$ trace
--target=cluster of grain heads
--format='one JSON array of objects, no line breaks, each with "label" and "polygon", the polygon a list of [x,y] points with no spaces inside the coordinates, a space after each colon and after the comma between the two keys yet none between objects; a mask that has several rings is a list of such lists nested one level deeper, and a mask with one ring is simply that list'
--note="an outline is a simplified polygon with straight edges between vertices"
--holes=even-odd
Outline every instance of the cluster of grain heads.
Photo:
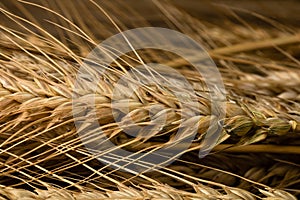
[{"label": "cluster of grain heads", "polygon": [[[153,1],[165,15],[164,21],[200,42],[204,45],[218,66],[224,82],[226,98],[217,100],[226,104],[226,112],[219,110],[213,114],[208,86],[204,84],[203,77],[198,74],[184,61],[173,55],[157,51],[137,52],[146,63],[156,60],[165,62],[182,74],[192,87],[192,103],[185,100],[191,90],[184,88],[184,82],[174,81],[172,87],[181,89],[183,103],[166,87],[160,87],[163,79],[154,84],[135,88],[136,80],[130,79],[122,85],[118,80],[135,66],[122,57],[112,66],[95,65],[108,71],[98,80],[96,89],[90,88],[89,77],[97,75],[95,68],[86,66],[87,75],[75,92],[74,87],[78,73],[90,46],[95,46],[100,41],[115,33],[107,23],[102,23],[80,2],[80,12],[76,13],[77,7],[71,3],[66,7],[63,1],[55,1],[61,13],[47,8],[53,3],[43,6],[21,0],[16,3],[29,19],[33,19],[18,3],[37,7],[52,14],[54,19],[59,18],[58,22],[51,23],[58,32],[57,36],[50,35],[42,25],[18,16],[0,5],[0,13],[23,30],[15,30],[8,25],[0,25],[0,182],[0,199],[91,199],[241,199],[296,200],[289,192],[299,195],[299,135],[300,131],[299,102],[300,71],[296,53],[287,49],[294,49],[299,40],[292,30],[282,31],[256,27],[252,29],[229,22],[231,30],[200,21],[169,3]],[[127,150],[136,155],[141,152],[147,154],[170,144],[177,144],[190,147],[177,154],[183,156],[169,166],[161,167],[132,157],[113,154],[113,149],[98,141],[102,138],[115,144],[118,148]],[[91,0],[91,4],[103,13],[102,4],[108,6],[117,19],[128,19],[129,4],[119,1],[123,9],[116,9],[116,3],[102,1],[101,6]],[[125,165],[136,163],[142,168],[146,169],[145,174],[136,172],[132,174],[122,171]],[[203,159],[199,159],[199,152],[208,146],[215,147],[212,152]],[[172,82],[169,70],[152,70],[157,74]],[[191,127],[197,131],[191,144],[180,143],[191,133]],[[132,14],[138,19],[134,27],[144,27],[147,23],[142,16]],[[211,139],[207,131],[222,133],[211,143],[204,143],[205,139]],[[103,152],[86,148],[86,142],[96,147],[102,147]],[[81,133],[91,137],[89,141],[81,140]],[[218,119],[218,112],[226,114],[223,119]],[[29,25],[37,29],[38,33],[33,31],[25,25]],[[126,29],[126,25],[118,20],[122,28]],[[99,123],[100,128],[93,126],[95,121]],[[138,59],[127,56],[134,63]],[[75,128],[74,121],[79,122],[80,126]],[[87,16],[88,21],[78,16]],[[174,157],[166,155],[167,160]],[[98,30],[89,30],[95,26]],[[200,59],[196,55],[192,60]],[[80,97],[74,99],[74,93]],[[176,134],[181,127],[181,134]],[[95,34],[101,37],[96,39]]]},{"label": "cluster of grain heads", "polygon": [[[75,166],[91,168],[83,163],[95,158],[84,151],[76,133],[87,130],[90,118],[89,112],[95,111],[100,125],[104,127],[104,133],[116,144],[135,152],[157,147],[161,148],[166,142],[174,142],[174,136],[180,122],[181,115],[189,112],[180,112],[176,105],[176,99],[154,86],[150,89],[141,87],[133,96],[128,94],[128,88],[118,85],[120,93],[115,94],[115,108],[111,106],[112,91],[118,78],[118,71],[109,73],[105,80],[99,80],[98,89],[93,95],[87,85],[82,84],[81,97],[73,102],[79,106],[72,109],[71,88],[74,81],[77,63],[62,61],[52,59],[57,65],[51,66],[43,57],[32,57],[24,53],[9,52],[5,54],[6,59],[1,65],[1,73],[0,77],[1,85],[1,121],[5,127],[1,131],[3,141],[2,145],[9,151],[8,155],[7,164],[2,166],[3,171],[9,170],[5,174],[15,173],[28,165],[43,171],[43,176],[52,177],[68,184],[81,188],[78,184],[56,174],[55,166],[58,159],[69,159]],[[275,107],[271,107],[244,97],[244,101],[239,100],[241,96],[229,95],[236,92],[238,88],[229,88],[226,102],[226,117],[223,121],[223,131],[217,144],[227,140],[233,136],[233,145],[244,145],[264,141],[267,137],[284,136],[292,132],[299,133],[299,122],[288,115],[276,115],[277,111],[283,113]],[[206,93],[202,91],[200,78],[191,73],[187,73],[186,78],[195,81],[195,90],[199,95],[198,99],[199,115],[192,119],[183,118],[188,122],[195,120],[192,124],[198,124],[198,134],[192,146],[201,149],[201,143],[209,127],[216,130],[219,128],[217,118],[210,113],[210,104]],[[165,116],[166,120],[162,127],[154,129],[162,131],[153,133],[134,141],[121,131],[131,128],[125,126],[129,120],[138,124],[149,123],[149,114],[153,118],[159,119],[160,116]],[[201,181],[196,177],[202,177],[229,185],[233,179],[231,175],[220,176],[218,171],[212,170],[201,175],[193,174],[196,181]],[[83,122],[85,122],[84,126],[76,131],[73,125],[72,112],[84,114]],[[179,187],[184,186],[184,181],[176,177],[177,181],[177,186],[172,179],[168,179],[171,174],[165,173],[161,178],[162,182]],[[89,157],[83,162],[66,152],[74,150],[73,154],[77,156],[81,154]],[[114,108],[118,109],[117,114],[124,113],[118,125],[115,123]],[[30,153],[36,154],[43,157],[33,156],[34,162],[18,157],[18,155],[30,157]],[[71,167],[62,165],[57,171],[61,173]],[[184,172],[185,176],[192,176],[188,166]],[[238,192],[231,189],[227,195],[234,196]],[[25,175],[27,179],[41,180],[34,179],[31,173]],[[24,144],[30,149],[28,153],[24,153]],[[231,84],[231,79],[224,79],[226,85]],[[171,173],[180,173],[176,167]],[[94,108],[89,107],[92,100],[94,104]],[[106,177],[107,180],[114,181],[114,178]],[[289,109],[288,105],[283,105],[284,108]],[[144,181],[147,177],[140,176]],[[131,180],[131,175],[125,178]],[[129,113],[125,110],[129,106]],[[98,172],[99,177],[104,175]],[[43,154],[44,149],[48,154]],[[267,96],[264,100],[270,100]],[[143,135],[142,131],[137,135]],[[272,100],[277,104],[277,100]],[[13,146],[8,146],[16,142]],[[48,164],[53,163],[53,167]]]},{"label": "cluster of grain heads", "polygon": [[195,193],[178,190],[164,185],[157,185],[155,189],[145,189],[139,190],[127,187],[120,187],[118,191],[98,192],[100,191],[81,192],[83,193],[71,192],[66,190],[53,188],[51,187],[46,190],[42,190],[38,189],[33,192],[27,190],[10,188],[11,187],[0,187],[0,200],[16,200],[20,199],[29,200],[89,200],[132,199],[143,200],[141,199],[168,200],[213,200],[217,199],[224,200],[254,200],[258,199],[267,200],[296,200],[296,198],[283,190],[269,190],[261,189],[259,190],[263,197],[256,198],[257,196],[245,190],[229,187],[225,187],[221,190],[215,189],[202,185],[195,185],[194,187]]}]

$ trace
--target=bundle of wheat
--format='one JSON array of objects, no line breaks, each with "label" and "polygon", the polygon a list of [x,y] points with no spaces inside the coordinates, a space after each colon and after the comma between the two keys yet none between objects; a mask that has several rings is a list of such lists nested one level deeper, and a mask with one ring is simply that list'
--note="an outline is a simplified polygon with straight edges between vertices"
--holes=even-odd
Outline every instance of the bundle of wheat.
[{"label": "bundle of wheat", "polygon": [[[0,174],[0,199],[205,199],[295,199],[300,193],[299,183],[300,171],[299,165],[300,123],[300,66],[299,55],[300,30],[292,26],[287,27],[256,14],[257,18],[273,26],[253,26],[239,17],[236,10],[222,7],[237,20],[224,20],[223,25],[197,19],[168,2],[152,1],[157,10],[163,14],[159,20],[147,19],[124,2],[95,2],[91,0],[85,5],[82,1],[66,2],[62,1],[30,2],[21,0],[14,2],[0,2],[1,19],[0,30]],[[213,59],[222,78],[222,88],[216,88],[220,95],[213,102],[210,90],[214,85],[205,81],[205,75],[196,73],[191,64],[174,53],[155,49],[134,49],[108,65],[100,58],[94,60],[87,55],[103,40],[119,32],[132,28],[158,25],[181,31],[201,44]],[[173,71],[166,68],[150,68],[153,62],[170,66],[185,79],[173,75]],[[120,49],[107,48],[99,53],[102,55],[117,53]],[[150,35],[146,34],[141,37],[150,41],[159,39],[160,35]],[[196,62],[204,58],[191,54],[188,60]],[[150,155],[163,160],[155,162],[145,158]],[[132,154],[126,156],[117,152],[119,148]],[[164,154],[157,155],[161,149],[171,150]],[[96,77],[97,81],[91,86],[90,77]],[[152,84],[142,82],[150,77]],[[78,81],[83,68],[83,81]],[[173,89],[180,93],[180,97],[172,93]],[[132,46],[132,37],[125,45]],[[199,152],[205,154],[200,159]],[[222,107],[214,107],[216,103]]]}]

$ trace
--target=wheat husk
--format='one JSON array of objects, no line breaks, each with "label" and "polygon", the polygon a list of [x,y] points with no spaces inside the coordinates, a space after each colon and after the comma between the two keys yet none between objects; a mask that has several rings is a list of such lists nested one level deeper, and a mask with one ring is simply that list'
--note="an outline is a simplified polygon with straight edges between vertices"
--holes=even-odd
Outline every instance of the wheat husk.
[{"label": "wheat husk", "polygon": [[[291,27],[285,30],[267,27],[257,27],[253,30],[229,21],[232,31],[220,26],[196,19],[168,2],[154,2],[164,15],[164,20],[169,20],[171,28],[175,28],[203,43],[220,69],[226,90],[226,115],[223,120],[222,133],[218,143],[209,155],[202,159],[198,158],[198,151],[203,147],[201,141],[210,123],[214,118],[210,112],[210,105],[202,78],[187,67],[185,61],[169,54],[164,55],[169,59],[161,61],[175,68],[191,82],[195,90],[202,95],[200,111],[197,121],[199,127],[196,139],[177,161],[171,165],[150,173],[132,174],[117,170],[108,165],[102,165],[82,144],[75,127],[72,106],[72,92],[78,70],[90,48],[116,31],[106,23],[95,20],[85,21],[72,12],[79,13],[78,8],[69,9],[62,3],[56,2],[56,6],[41,3],[36,4],[21,1],[14,3],[24,9],[30,4],[52,14],[52,20],[59,18],[56,23],[57,35],[50,34],[42,24],[34,20],[34,16],[23,11],[29,21],[18,17],[4,5],[0,7],[0,12],[12,21],[17,20],[18,30],[10,28],[9,24],[1,24],[0,43],[0,139],[1,143],[0,156],[0,199],[242,199],[294,199],[299,196],[300,104],[300,65],[298,52],[300,39],[298,27]],[[165,90],[142,88],[139,95],[132,97],[125,94],[130,91],[123,88],[124,94],[120,94],[120,100],[129,100],[132,110],[130,117],[138,123],[144,122],[148,115],[149,104],[166,109],[168,116],[164,135],[154,134],[146,140],[130,138],[114,123],[110,103],[113,89],[122,69],[115,66],[114,70],[108,72],[105,79],[100,80],[100,86],[95,95],[98,107],[94,108],[99,115],[99,122],[105,129],[105,133],[114,143],[134,152],[141,152],[163,146],[169,142],[173,142],[174,129],[180,118],[176,105],[176,99],[170,98]],[[89,6],[95,6],[102,15],[101,9],[115,7],[109,14],[121,29],[127,29],[125,23],[127,16],[121,9],[130,9],[128,5],[96,2],[91,1]],[[160,59],[155,51],[139,52],[145,61]],[[151,24],[138,13],[133,12],[137,20],[135,27]],[[85,104],[91,96],[90,91],[83,91],[83,97],[76,102],[80,105]],[[81,5],[81,12],[92,18],[97,17],[88,12],[88,6]],[[126,60],[130,65],[136,61],[125,58],[119,62],[125,66]],[[89,126],[89,120],[83,121],[82,131]],[[122,158],[107,152],[107,156],[117,160]],[[89,27],[96,26],[104,32],[99,33]],[[37,33],[26,28],[30,25],[38,29]],[[79,27],[67,20],[62,17],[75,20]],[[61,34],[66,34],[72,43],[68,42]],[[61,17],[57,14],[61,9],[65,11]],[[129,159],[125,162],[135,162]],[[192,127],[194,121],[189,122]]]}]

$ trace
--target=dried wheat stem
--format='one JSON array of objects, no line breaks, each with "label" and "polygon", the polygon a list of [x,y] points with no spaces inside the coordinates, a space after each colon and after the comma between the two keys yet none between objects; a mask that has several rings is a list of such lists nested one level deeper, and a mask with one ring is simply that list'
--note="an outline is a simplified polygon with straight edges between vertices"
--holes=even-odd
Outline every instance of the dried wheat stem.
[{"label": "dried wheat stem", "polygon": [[255,144],[243,146],[235,146],[228,144],[220,144],[213,149],[213,151],[217,151],[237,153],[265,153],[284,154],[300,154],[300,147],[298,146],[289,146],[281,145],[261,144]]}]

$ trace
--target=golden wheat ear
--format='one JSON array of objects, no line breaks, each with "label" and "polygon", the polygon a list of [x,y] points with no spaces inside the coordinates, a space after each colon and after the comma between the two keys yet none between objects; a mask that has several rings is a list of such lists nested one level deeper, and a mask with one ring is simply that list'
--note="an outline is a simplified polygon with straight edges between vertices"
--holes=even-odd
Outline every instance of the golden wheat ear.
[{"label": "golden wheat ear", "polygon": [[[187,199],[297,199],[300,194],[299,182],[300,172],[300,65],[299,56],[300,29],[292,25],[284,25],[256,13],[222,5],[215,5],[218,10],[224,12],[221,22],[214,22],[206,17],[196,18],[174,3],[167,1],[148,2],[150,11],[157,12],[151,17],[146,17],[142,11],[123,1],[46,1],[40,2],[19,0],[14,2],[5,1],[0,4],[0,199]],[[149,42],[156,45],[158,41],[169,47],[171,35],[149,34],[149,26],[157,26],[175,30],[201,44],[206,53],[190,54],[183,58],[171,51],[151,48],[135,49],[136,46]],[[195,62],[207,67],[215,63],[215,68],[220,75],[222,84],[215,85],[191,65]],[[118,33],[123,42],[113,45],[97,45]],[[240,17],[245,15],[265,23],[260,26]],[[142,27],[137,39],[125,31]],[[127,47],[128,52],[121,56],[123,45]],[[213,59],[206,63],[202,62],[208,55]],[[185,48],[185,52],[191,52],[190,48]],[[184,46],[183,40],[177,40]],[[162,65],[153,68],[158,63]]]}]

